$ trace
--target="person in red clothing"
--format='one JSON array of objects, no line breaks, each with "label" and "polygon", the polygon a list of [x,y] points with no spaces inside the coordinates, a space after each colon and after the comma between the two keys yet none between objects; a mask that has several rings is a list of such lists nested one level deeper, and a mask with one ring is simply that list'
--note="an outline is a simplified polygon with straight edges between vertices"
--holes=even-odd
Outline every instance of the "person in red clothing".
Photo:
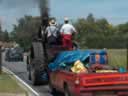
[{"label": "person in red clothing", "polygon": [[62,26],[60,31],[62,36],[62,45],[63,47],[69,49],[67,50],[72,50],[73,49],[72,36],[74,33],[77,33],[75,27],[74,29],[73,25],[69,24],[69,19],[67,17],[64,19],[64,23],[66,23]]}]

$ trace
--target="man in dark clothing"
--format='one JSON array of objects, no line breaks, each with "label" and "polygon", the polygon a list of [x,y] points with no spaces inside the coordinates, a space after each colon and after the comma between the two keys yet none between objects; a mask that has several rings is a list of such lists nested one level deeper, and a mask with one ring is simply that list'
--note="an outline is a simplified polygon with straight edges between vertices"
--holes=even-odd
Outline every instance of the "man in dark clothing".
[{"label": "man in dark clothing", "polygon": [[57,25],[54,19],[52,19],[49,24],[49,25],[46,29],[45,33],[47,37],[47,41],[49,45],[56,45],[57,44],[57,40],[58,32],[57,34],[58,30]]}]

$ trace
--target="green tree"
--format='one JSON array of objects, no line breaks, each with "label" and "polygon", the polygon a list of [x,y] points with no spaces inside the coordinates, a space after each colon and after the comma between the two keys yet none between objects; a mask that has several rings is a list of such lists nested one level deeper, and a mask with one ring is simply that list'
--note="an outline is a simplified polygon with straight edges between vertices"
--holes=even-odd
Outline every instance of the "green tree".
[{"label": "green tree", "polygon": [[38,17],[26,16],[18,20],[18,25],[13,25],[14,27],[13,26],[13,31],[11,32],[11,36],[12,40],[13,40],[20,44],[20,46],[26,49],[29,48],[33,37],[33,34],[37,34],[40,24],[40,18]]},{"label": "green tree", "polygon": [[[78,34],[75,38],[79,43],[82,48],[117,48],[126,48],[126,44],[128,41],[127,42],[128,34],[128,23],[122,24],[120,24],[116,26],[114,26],[108,22],[105,18],[98,19],[93,16],[93,14],[90,14],[86,17],[88,18],[80,18],[76,21],[74,22],[74,26],[75,26],[78,32]],[[18,25],[13,25],[13,32],[11,32],[10,36],[12,41],[13,40],[20,44],[21,46],[22,47],[26,49],[29,48],[30,45],[33,37],[33,33],[34,35],[37,34],[41,21],[39,17],[26,16],[18,20]]]},{"label": "green tree", "polygon": [[4,39],[4,41],[8,41],[6,42],[10,41],[10,39],[9,34],[7,30],[6,29],[3,33]]},{"label": "green tree", "polygon": [[114,26],[108,22],[105,18],[97,19],[91,14],[89,14],[86,19],[84,19],[82,18],[77,20],[74,25],[75,25],[76,28],[79,33],[77,37],[77,41],[79,42],[81,47],[84,48],[126,48],[126,42],[128,42],[126,39],[128,38],[128,23],[119,25],[118,26]]}]

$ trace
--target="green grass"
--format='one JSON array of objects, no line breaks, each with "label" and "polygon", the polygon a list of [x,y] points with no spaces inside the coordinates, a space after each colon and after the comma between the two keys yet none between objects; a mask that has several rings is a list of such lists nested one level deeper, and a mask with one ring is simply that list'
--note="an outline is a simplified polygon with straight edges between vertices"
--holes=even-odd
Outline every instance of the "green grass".
[{"label": "green grass", "polygon": [[25,90],[24,90],[17,84],[15,80],[5,73],[1,73],[3,74],[0,74],[0,93],[26,93]]},{"label": "green grass", "polygon": [[108,63],[113,66],[118,67],[125,67],[126,69],[127,59],[127,50],[125,49],[109,49],[108,52],[108,61],[109,59]]}]

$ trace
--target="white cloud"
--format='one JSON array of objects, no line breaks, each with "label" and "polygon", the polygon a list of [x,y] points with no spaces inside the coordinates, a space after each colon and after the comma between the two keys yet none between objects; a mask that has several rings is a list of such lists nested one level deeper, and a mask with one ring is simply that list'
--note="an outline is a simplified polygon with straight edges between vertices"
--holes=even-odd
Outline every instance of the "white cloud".
[{"label": "white cloud", "polygon": [[39,15],[38,8],[38,4],[36,0],[4,0],[2,1],[0,0],[1,1],[0,4],[0,16],[4,18],[4,20],[2,20],[3,29],[6,30],[4,29],[9,29],[7,30],[11,31],[13,26],[12,25],[12,24],[16,24],[18,19],[24,16],[25,15]]},{"label": "white cloud", "polygon": [[[128,0],[50,0],[51,2],[51,12],[50,12],[52,16],[56,16],[60,21],[62,20],[64,16],[68,16],[72,19],[80,17],[86,17],[89,13],[93,13],[97,18],[105,17],[106,18],[110,21],[115,24],[128,21],[128,15],[127,11],[128,7]],[[38,3],[36,2],[39,0],[0,0],[0,16],[4,17],[4,29],[6,28],[10,30],[13,27],[10,25],[16,23],[16,19],[20,19],[18,18],[25,16],[23,15],[29,14],[34,16],[39,15]]]}]

